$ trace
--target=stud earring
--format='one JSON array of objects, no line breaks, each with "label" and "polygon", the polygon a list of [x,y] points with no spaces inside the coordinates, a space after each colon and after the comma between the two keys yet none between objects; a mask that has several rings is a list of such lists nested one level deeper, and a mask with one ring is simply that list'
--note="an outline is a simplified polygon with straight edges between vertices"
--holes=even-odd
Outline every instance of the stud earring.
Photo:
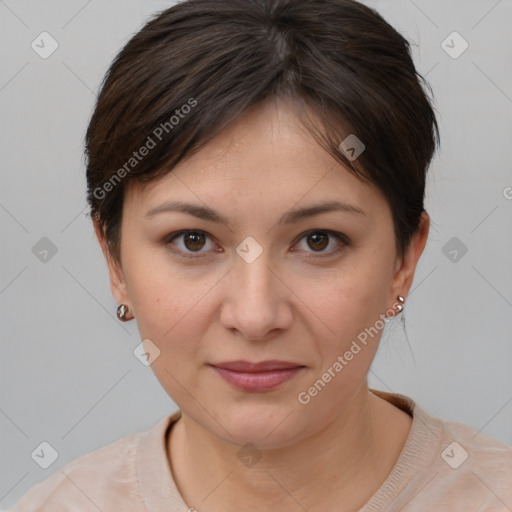
[{"label": "stud earring", "polygon": [[128,317],[127,318],[127,314],[129,311],[129,307],[124,304],[122,304],[118,306],[117,311],[117,316],[120,321],[125,322],[130,320],[134,318],[133,314]]},{"label": "stud earring", "polygon": [[404,308],[405,301],[403,297],[399,295],[398,294],[397,299],[400,303],[401,304],[397,304],[398,313],[401,313]]}]

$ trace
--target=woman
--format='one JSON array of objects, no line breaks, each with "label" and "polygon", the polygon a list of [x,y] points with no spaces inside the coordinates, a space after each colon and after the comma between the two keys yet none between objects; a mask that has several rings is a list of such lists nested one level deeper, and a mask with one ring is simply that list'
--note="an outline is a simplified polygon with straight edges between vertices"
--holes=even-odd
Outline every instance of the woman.
[{"label": "woman", "polygon": [[512,511],[512,448],[463,425],[433,417],[407,396],[368,389],[367,375],[385,324],[402,313],[429,230],[429,217],[423,206],[426,173],[439,141],[435,114],[422,85],[429,86],[415,70],[407,41],[373,10],[352,0],[188,0],[165,10],[143,27],[120,52],[107,73],[86,136],[88,195],[95,231],[104,253],[120,321],[136,320],[142,341],[139,354],[180,409],[147,431],[136,433],[78,458],[29,491],[12,510],[97,510],[230,512],[242,510],[431,511]]}]

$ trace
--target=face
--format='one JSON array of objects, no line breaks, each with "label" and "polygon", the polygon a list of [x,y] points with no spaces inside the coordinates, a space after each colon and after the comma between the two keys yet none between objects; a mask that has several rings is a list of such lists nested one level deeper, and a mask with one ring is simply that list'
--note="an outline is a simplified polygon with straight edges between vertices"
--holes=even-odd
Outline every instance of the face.
[{"label": "face", "polygon": [[[140,334],[149,351],[161,351],[151,366],[160,383],[186,416],[218,438],[240,446],[249,441],[262,448],[283,446],[311,435],[340,418],[366,379],[384,324],[382,319],[396,302],[397,294],[406,297],[427,233],[414,239],[404,261],[397,258],[391,209],[379,190],[358,180],[316,144],[297,119],[290,104],[271,102],[247,112],[200,151],[159,180],[143,187],[134,184],[125,195],[121,235],[121,267],[109,262],[112,291],[118,303],[127,304],[136,319]],[[270,360],[292,363],[297,368],[249,375],[217,369],[225,361],[261,362]],[[336,202],[343,204],[337,209],[319,208],[315,215],[309,209]],[[187,212],[164,207],[178,203],[191,205]]]}]

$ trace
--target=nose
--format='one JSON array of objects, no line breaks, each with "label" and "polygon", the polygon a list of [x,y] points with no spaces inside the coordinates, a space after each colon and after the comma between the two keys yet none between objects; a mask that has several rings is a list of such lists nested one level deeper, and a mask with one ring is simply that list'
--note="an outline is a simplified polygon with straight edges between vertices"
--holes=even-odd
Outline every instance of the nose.
[{"label": "nose", "polygon": [[293,317],[290,302],[290,297],[292,293],[280,277],[277,269],[272,267],[265,251],[250,263],[237,255],[234,263],[234,267],[227,277],[225,284],[225,291],[220,318],[223,325],[226,329],[238,331],[240,335],[251,341],[264,340],[280,331],[287,329],[291,326]]}]

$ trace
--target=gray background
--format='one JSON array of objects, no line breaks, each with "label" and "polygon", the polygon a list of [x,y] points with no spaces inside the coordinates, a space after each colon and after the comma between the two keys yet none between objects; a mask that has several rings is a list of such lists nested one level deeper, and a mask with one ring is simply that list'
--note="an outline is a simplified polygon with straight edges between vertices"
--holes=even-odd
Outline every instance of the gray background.
[{"label": "gray background", "polygon": [[[2,149],[0,203],[1,249],[0,257],[1,373],[0,421],[1,437],[0,508],[9,508],[25,491],[75,458],[130,433],[149,428],[176,407],[151,372],[131,353],[140,340],[135,323],[120,324],[115,317],[116,304],[110,292],[106,265],[86,213],[83,138],[99,85],[113,57],[153,12],[170,6],[172,2],[124,0],[59,1],[0,0],[0,93]],[[375,0],[364,3],[375,8],[413,43],[415,64],[433,85],[443,144],[429,172],[426,207],[432,218],[431,233],[404,310],[408,339],[397,319],[387,327],[369,377],[371,387],[409,395],[434,415],[461,422],[512,445],[512,121],[512,0],[449,1]],[[39,468],[30,455],[42,441],[48,441],[60,455],[48,469]],[[60,46],[48,59],[42,59],[30,46],[42,31],[48,31]],[[455,30],[469,43],[469,48],[456,59],[447,54],[440,43]],[[32,249],[46,236],[58,251],[41,262]]]}]

